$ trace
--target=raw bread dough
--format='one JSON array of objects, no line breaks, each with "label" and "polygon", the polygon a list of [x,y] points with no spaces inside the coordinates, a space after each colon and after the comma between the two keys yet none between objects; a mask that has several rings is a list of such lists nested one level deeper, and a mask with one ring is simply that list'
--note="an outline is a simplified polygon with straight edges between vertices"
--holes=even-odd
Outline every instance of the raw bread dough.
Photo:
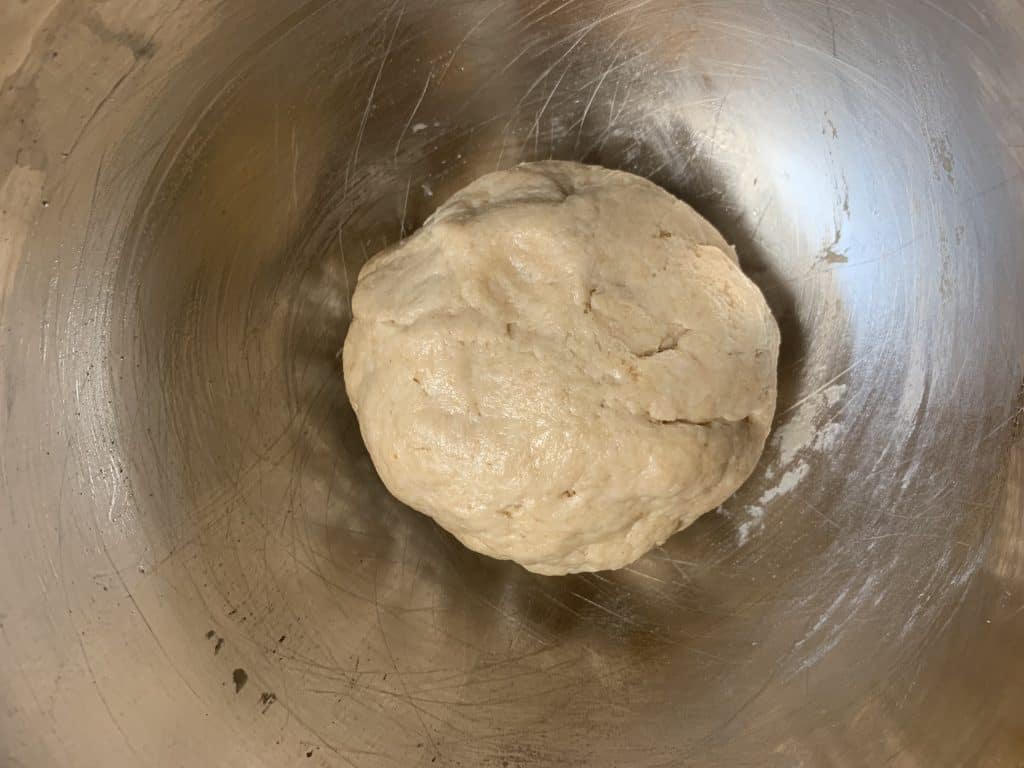
[{"label": "raw bread dough", "polygon": [[741,272],[734,251],[708,222],[685,204],[639,176],[574,163],[542,161],[487,175],[458,192],[414,235],[371,259],[360,273],[343,357],[346,388],[372,460],[385,485],[398,499],[433,518],[470,548],[546,575],[624,567],[725,500],[747,479],[761,454],[775,410],[779,330],[759,289]]}]

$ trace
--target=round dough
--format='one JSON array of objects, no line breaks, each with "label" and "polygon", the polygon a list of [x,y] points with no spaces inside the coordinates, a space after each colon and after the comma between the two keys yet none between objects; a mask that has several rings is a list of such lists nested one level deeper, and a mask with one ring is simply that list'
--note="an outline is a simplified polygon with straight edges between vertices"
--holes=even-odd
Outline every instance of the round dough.
[{"label": "round dough", "polygon": [[708,222],[685,204],[639,176],[575,163],[542,161],[487,175],[458,192],[414,235],[371,259],[360,274],[343,355],[346,388],[373,463],[387,488],[404,503],[430,516],[471,549],[547,575],[624,567],[724,501],[747,479],[761,454],[775,410],[779,329],[759,289],[741,272],[734,251]]}]

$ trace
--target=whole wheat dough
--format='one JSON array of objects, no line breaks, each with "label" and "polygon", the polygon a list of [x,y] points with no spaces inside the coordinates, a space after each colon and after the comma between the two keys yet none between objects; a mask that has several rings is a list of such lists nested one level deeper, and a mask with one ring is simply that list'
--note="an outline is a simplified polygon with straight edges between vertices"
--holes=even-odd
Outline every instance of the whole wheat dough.
[{"label": "whole wheat dough", "polygon": [[546,575],[624,567],[725,500],[747,479],[761,454],[775,410],[779,329],[759,289],[740,271],[734,251],[716,230],[687,205],[639,176],[574,163],[540,162],[486,175],[455,194],[417,233],[369,261],[360,274],[343,356],[346,387],[372,460],[385,485],[402,502],[430,516],[472,549]]}]

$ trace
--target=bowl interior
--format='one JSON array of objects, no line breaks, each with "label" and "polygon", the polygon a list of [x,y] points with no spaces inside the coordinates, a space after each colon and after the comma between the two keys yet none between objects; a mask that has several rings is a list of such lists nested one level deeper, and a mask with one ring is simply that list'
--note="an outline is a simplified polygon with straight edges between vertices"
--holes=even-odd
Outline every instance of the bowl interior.
[{"label": "bowl interior", "polygon": [[[1010,494],[1022,383],[1020,157],[999,100],[1019,91],[1005,65],[1012,34],[939,3],[896,7],[884,2],[483,2],[456,5],[416,0],[404,3],[313,2],[270,24],[221,18],[159,93],[171,126],[149,162],[131,168],[148,128],[137,123],[102,178],[137,179],[119,218],[124,234],[83,290],[105,296],[109,309],[87,355],[70,360],[62,386],[72,386],[101,358],[111,373],[93,392],[106,428],[77,438],[79,456],[100,457],[109,475],[88,500],[103,540],[119,532],[138,552],[143,593],[135,607],[156,626],[178,679],[262,760],[292,760],[310,751],[330,764],[367,765],[880,764],[908,743],[921,764],[953,764],[981,737],[925,738],[927,724],[957,717],[955,703],[980,707],[1003,674],[976,631],[986,609],[1023,570],[1007,556]],[[772,439],[755,475],[735,497],[629,569],[549,579],[467,551],[436,525],[390,498],[373,471],[345,394],[339,358],[358,269],[377,251],[416,229],[446,197],[481,173],[543,158],[573,159],[642,174],[693,205],[735,243],[745,270],[761,286],[783,329],[779,411]],[[956,666],[966,652],[976,656],[968,673]],[[89,318],[85,302],[70,317]]]}]

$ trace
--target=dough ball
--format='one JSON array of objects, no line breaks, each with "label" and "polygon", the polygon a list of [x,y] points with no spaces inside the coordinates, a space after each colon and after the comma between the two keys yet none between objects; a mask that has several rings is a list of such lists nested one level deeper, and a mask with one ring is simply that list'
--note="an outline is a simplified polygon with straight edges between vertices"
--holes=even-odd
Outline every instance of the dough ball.
[{"label": "dough ball", "polygon": [[568,162],[538,162],[483,176],[456,194],[415,234],[371,259],[360,273],[343,358],[346,387],[372,460],[385,485],[402,502],[430,516],[471,549],[549,575],[626,566],[728,498],[749,477],[763,449],[776,406],[779,329],[759,289],[741,272],[734,251],[711,225],[687,205],[646,180],[630,174]]}]

